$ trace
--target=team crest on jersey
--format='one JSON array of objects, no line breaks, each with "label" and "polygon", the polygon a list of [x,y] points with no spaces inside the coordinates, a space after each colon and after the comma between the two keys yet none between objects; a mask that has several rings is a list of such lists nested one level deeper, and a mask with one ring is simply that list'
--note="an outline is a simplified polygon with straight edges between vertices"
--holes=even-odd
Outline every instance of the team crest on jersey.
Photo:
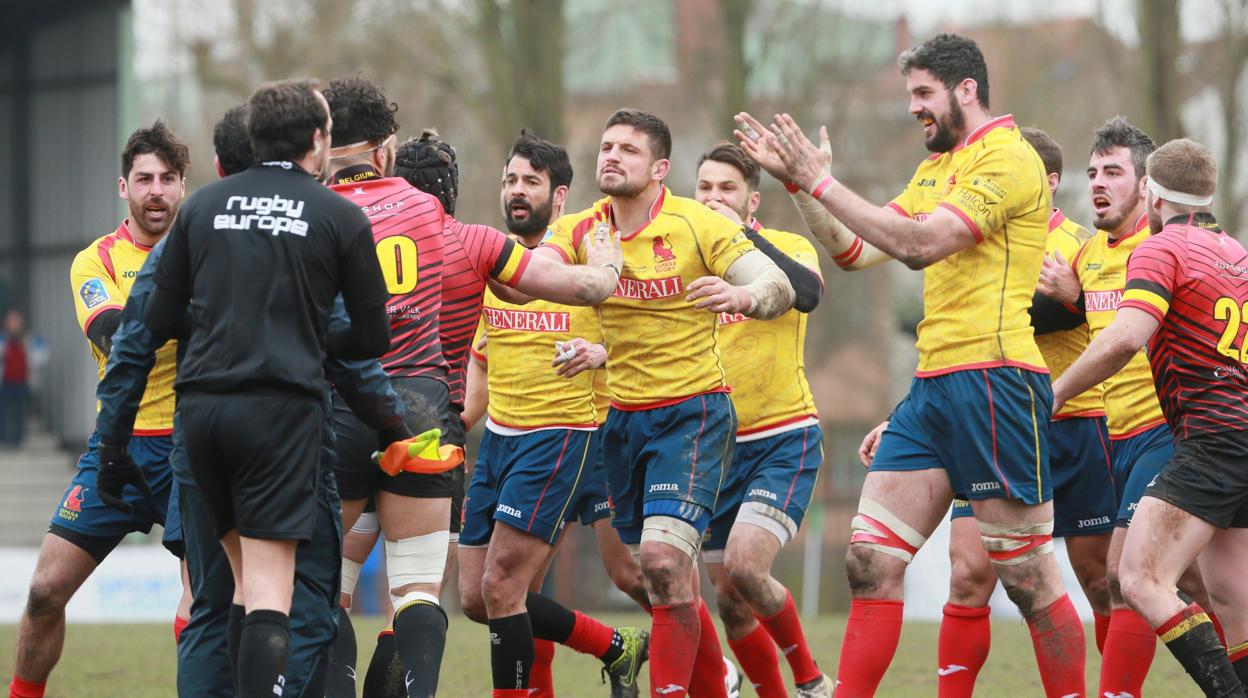
[{"label": "team crest on jersey", "polygon": [[655,262],[655,272],[660,273],[669,272],[675,269],[677,264],[676,256],[671,245],[666,236],[654,236],[652,239],[652,246],[653,258]]},{"label": "team crest on jersey", "polygon": [[82,511],[83,493],[83,489],[81,485],[76,485],[69,491],[58,512],[58,517],[70,521],[76,521]]},{"label": "team crest on jersey", "polygon": [[80,287],[78,292],[86,310],[92,310],[108,301],[110,297],[106,289],[102,280],[97,278],[92,278],[84,282]]}]

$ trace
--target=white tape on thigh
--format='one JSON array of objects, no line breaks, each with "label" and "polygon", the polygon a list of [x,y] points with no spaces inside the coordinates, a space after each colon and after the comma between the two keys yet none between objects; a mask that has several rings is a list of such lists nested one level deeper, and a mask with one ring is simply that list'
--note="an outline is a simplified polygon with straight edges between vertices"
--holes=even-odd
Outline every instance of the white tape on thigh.
[{"label": "white tape on thigh", "polygon": [[798,529],[797,523],[782,510],[766,503],[754,501],[747,501],[741,505],[736,518],[734,524],[749,524],[763,529],[777,538],[781,546],[785,545],[795,536]]},{"label": "white tape on thigh", "polygon": [[342,558],[341,577],[341,593],[351,597],[354,592],[362,566],[362,564],[344,557]]},{"label": "white tape on thigh", "polygon": [[865,497],[860,500],[858,513],[851,522],[851,544],[857,544],[900,559],[907,563],[911,562],[915,553],[926,542],[926,537],[905,523],[885,507]]},{"label": "white tape on thigh", "polygon": [[634,563],[640,564],[641,551],[640,550],[640,544],[626,544]]},{"label": "white tape on thigh", "polygon": [[414,591],[401,596],[391,595],[391,600],[396,616],[403,610],[417,603],[423,603],[433,605],[440,608],[440,600],[435,596],[426,592]]},{"label": "white tape on thigh", "polygon": [[697,553],[701,542],[701,536],[693,526],[687,522],[676,517],[664,516],[651,516],[644,519],[641,537],[641,542],[661,542],[681,550],[692,559],[696,560]]},{"label": "white tape on thigh", "polygon": [[385,542],[386,558],[389,586],[392,590],[411,584],[437,584],[441,582],[444,573],[449,545],[449,531],[444,530],[425,535]]},{"label": "white tape on thigh", "polygon": [[703,548],[701,551],[701,555],[704,562],[710,564],[722,564],[725,556],[725,549],[707,549]]},{"label": "white tape on thigh", "polygon": [[983,544],[992,562],[1004,565],[1016,565],[1039,556],[1051,554],[1053,550],[1052,538],[1053,521],[1043,523],[1012,526],[977,522]]},{"label": "white tape on thigh", "polygon": [[351,528],[351,532],[362,534],[370,534],[377,533],[380,529],[379,518],[377,512],[365,512],[360,514],[356,522]]}]

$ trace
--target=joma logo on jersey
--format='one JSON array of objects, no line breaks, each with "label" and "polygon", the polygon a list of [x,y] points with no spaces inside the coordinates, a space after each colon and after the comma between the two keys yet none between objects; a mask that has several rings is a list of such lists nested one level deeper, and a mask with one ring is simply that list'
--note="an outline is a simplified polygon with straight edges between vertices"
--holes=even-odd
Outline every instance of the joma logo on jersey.
[{"label": "joma logo on jersey", "polygon": [[504,514],[517,518],[522,518],[523,516],[522,511],[517,508],[503,504],[499,504],[497,507],[497,511]]},{"label": "joma logo on jersey", "polygon": [[1085,304],[1086,312],[1095,312],[1116,311],[1121,301],[1123,294],[1122,289],[1117,290],[1103,291],[1085,291]]},{"label": "joma logo on jersey", "polygon": [[971,483],[971,491],[974,492],[1000,491],[1001,487],[1000,483],[993,481],[995,482],[985,482]]},{"label": "joma logo on jersey", "polygon": [[917,186],[922,187],[932,187],[936,186],[936,178],[924,178],[917,181]]},{"label": "joma logo on jersey", "polygon": [[488,325],[492,328],[528,331],[569,333],[569,312],[547,312],[505,309],[485,307],[483,311]]},{"label": "joma logo on jersey", "polygon": [[733,324],[749,320],[750,318],[740,313],[731,313],[721,312],[719,315],[719,319],[718,324],[721,326]]},{"label": "joma logo on jersey", "polygon": [[671,297],[680,295],[684,289],[680,276],[673,276],[659,279],[648,279],[644,280],[621,278],[613,296],[630,299],[643,300],[648,300]]}]

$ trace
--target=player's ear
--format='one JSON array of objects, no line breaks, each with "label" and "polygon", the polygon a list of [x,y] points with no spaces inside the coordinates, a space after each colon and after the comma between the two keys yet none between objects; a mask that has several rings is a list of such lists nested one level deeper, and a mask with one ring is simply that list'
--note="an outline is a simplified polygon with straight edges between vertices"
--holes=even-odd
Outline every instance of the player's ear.
[{"label": "player's ear", "polygon": [[752,216],[757,211],[761,204],[761,192],[757,191],[752,191],[747,200],[747,211]]},{"label": "player's ear", "polygon": [[976,80],[969,78],[965,78],[958,86],[959,91],[961,92],[959,101],[964,105],[968,105],[977,99],[978,86]]},{"label": "player's ear", "polygon": [[568,187],[564,185],[560,185],[554,189],[552,196],[553,209],[557,214],[561,213],[565,205],[568,191]]},{"label": "player's ear", "polygon": [[119,177],[118,181],[119,193],[119,198],[124,199],[128,199],[128,191],[126,179],[125,177]]},{"label": "player's ear", "polygon": [[670,170],[670,160],[666,159],[657,159],[652,165],[652,179],[660,181],[665,180]]}]

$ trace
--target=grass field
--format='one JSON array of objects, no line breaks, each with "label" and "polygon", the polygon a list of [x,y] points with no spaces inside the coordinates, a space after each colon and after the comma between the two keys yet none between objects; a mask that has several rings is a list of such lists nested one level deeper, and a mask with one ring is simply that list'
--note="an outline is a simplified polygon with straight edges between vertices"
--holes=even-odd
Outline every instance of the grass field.
[{"label": "grass field", "polygon": [[[67,698],[73,696],[125,696],[129,698],[164,698],[174,695],[175,662],[171,628],[161,625],[78,625],[69,627],[64,655],[49,684],[48,698]],[[1020,698],[1043,696],[1026,627],[1020,623],[995,623],[993,651],[978,683],[977,696]],[[484,628],[459,617],[453,618],[442,673],[440,695],[455,698],[490,696],[488,649]],[[935,623],[907,623],[898,653],[878,695],[882,698],[904,698],[935,695],[935,662],[937,627]],[[554,666],[557,694],[563,698],[607,696],[606,687],[599,684],[598,661],[560,648]],[[1146,690],[1149,698],[1193,696],[1199,693],[1164,647],[1159,647]],[[815,658],[832,673],[845,620],[843,616],[825,616],[806,626]],[[381,626],[381,618],[363,617],[354,622],[361,642],[359,665],[365,667],[372,651],[371,639]],[[0,674],[6,683],[11,675],[15,626],[0,626]],[[1088,626],[1089,649],[1088,682],[1094,696],[1099,661]],[[603,619],[622,625],[644,623],[649,618],[639,615],[614,615]],[[747,684],[741,695],[754,696]]]}]

